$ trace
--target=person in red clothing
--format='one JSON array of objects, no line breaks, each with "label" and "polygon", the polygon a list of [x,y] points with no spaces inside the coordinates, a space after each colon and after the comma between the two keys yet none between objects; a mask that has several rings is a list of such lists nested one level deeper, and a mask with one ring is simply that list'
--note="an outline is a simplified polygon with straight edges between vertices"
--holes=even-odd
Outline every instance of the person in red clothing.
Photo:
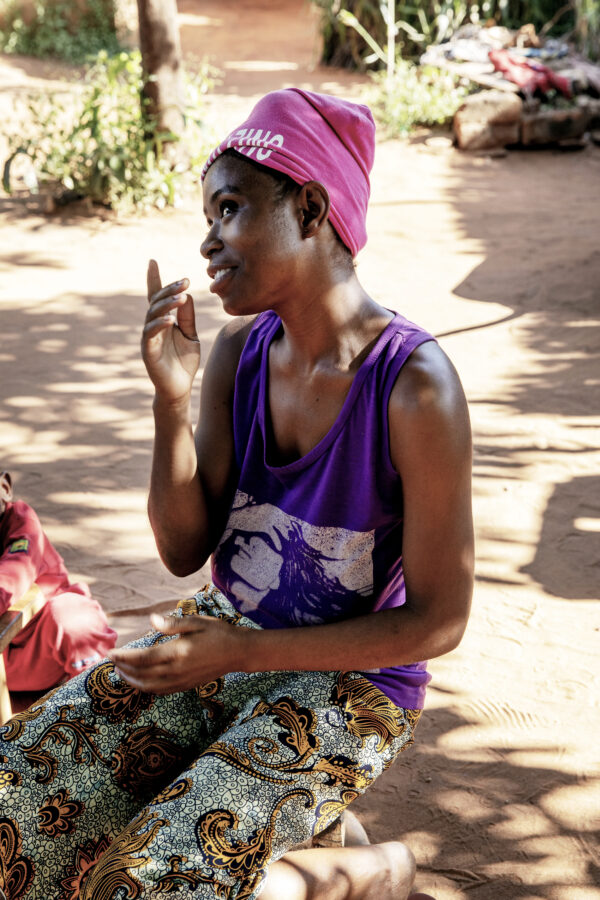
[{"label": "person in red clothing", "polygon": [[116,643],[117,633],[108,626],[105,614],[84,583],[72,583],[63,560],[45,535],[35,511],[22,500],[13,500],[12,479],[7,471],[0,473],[0,614],[4,612],[36,582],[48,601],[16,637],[4,653],[8,689],[12,691],[44,691],[66,681],[103,657]]}]

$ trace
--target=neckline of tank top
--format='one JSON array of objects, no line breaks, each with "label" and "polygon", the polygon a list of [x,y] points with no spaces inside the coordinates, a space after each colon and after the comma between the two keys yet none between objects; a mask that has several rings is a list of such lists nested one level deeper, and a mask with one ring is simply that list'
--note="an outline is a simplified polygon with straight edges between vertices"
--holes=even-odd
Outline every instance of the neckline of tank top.
[{"label": "neckline of tank top", "polygon": [[269,462],[269,457],[266,402],[267,394],[266,386],[268,366],[267,354],[271,343],[282,322],[275,313],[272,326],[263,338],[258,405],[259,422],[263,438],[264,452],[263,462],[266,469],[276,475],[281,476],[294,474],[310,465],[330,447],[344,426],[352,410],[355,400],[372,368],[392,337],[399,329],[399,324],[407,320],[399,313],[392,310],[387,310],[394,315],[381,332],[367,356],[358,369],[338,415],[328,432],[304,455],[283,465],[274,465]]}]

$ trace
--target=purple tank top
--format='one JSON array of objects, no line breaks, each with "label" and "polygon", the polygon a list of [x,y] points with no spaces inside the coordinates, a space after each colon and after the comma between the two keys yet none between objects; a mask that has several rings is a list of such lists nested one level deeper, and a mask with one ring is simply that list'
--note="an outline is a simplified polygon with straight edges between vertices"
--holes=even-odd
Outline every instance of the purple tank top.
[{"label": "purple tank top", "polygon": [[[435,338],[397,313],[387,326],[358,370],[337,419],[325,437],[303,457],[284,466],[270,465],[268,395],[268,349],[282,322],[274,312],[264,312],[255,320],[240,359],[234,389],[234,436],[239,482],[226,527],[212,558],[212,580],[240,612],[267,629],[326,623],[405,604],[402,562],[402,483],[390,459],[387,409],[390,393],[402,366],[417,345]],[[429,676],[424,662],[362,672],[396,704],[406,708],[422,708]],[[314,668],[328,669],[327,659]]]}]

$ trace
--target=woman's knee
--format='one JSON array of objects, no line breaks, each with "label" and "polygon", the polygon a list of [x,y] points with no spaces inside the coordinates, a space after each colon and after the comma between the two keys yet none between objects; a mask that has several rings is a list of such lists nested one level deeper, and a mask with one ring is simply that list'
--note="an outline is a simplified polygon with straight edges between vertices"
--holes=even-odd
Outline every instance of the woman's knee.
[{"label": "woman's knee", "polygon": [[274,863],[269,867],[263,888],[260,894],[260,900],[306,900],[310,896],[309,889],[314,888],[309,881],[308,875],[293,865],[290,859],[293,854],[289,854],[280,860]]}]

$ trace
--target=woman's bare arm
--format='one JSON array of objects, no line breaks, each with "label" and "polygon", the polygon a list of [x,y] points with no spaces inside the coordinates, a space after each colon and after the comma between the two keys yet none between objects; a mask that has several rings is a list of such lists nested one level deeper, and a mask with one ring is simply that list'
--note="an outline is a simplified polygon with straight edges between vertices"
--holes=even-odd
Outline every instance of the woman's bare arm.
[{"label": "woman's bare arm", "polygon": [[234,466],[232,411],[235,374],[249,325],[247,320],[237,319],[222,329],[208,358],[202,384],[199,422],[194,438],[191,421],[191,395],[193,383],[200,361],[200,347],[196,333],[192,297],[181,293],[187,286],[187,279],[162,287],[157,264],[151,261],[148,273],[149,306],[142,338],[142,353],[149,375],[155,386],[154,404],[155,436],[148,506],[149,515],[160,556],[169,570],[180,577],[197,571],[206,561],[223,526],[234,488],[233,478]]}]

